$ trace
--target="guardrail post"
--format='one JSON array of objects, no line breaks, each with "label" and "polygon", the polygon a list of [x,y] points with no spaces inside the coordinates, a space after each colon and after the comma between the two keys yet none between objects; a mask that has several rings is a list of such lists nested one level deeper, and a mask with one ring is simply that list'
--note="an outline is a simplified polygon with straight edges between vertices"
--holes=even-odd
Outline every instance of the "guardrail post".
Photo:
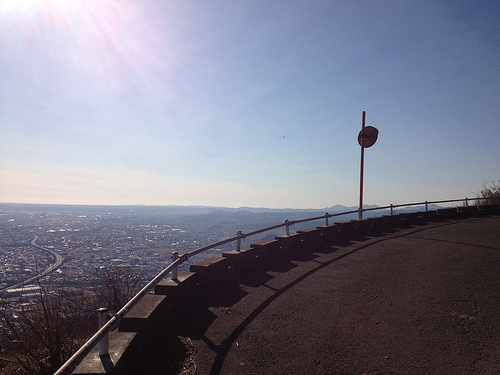
[{"label": "guardrail post", "polygon": [[329,214],[327,213],[325,213],[325,225],[327,226],[329,225],[328,221],[329,217]]},{"label": "guardrail post", "polygon": [[425,201],[425,211],[428,212],[428,203],[429,202]]},{"label": "guardrail post", "polygon": [[237,239],[237,251],[240,251],[241,249],[241,239],[242,231],[238,231],[237,234],[238,238]]},{"label": "guardrail post", "polygon": [[[177,280],[178,276],[178,268],[177,266],[172,269],[172,278],[173,280]],[[179,255],[177,251],[175,251],[172,253],[172,257],[173,261],[177,260],[179,257]]]},{"label": "guardrail post", "polygon": [[465,198],[465,207],[468,207],[468,198]]},{"label": "guardrail post", "polygon": [[[109,355],[109,335],[107,334],[99,341],[98,346],[98,348],[99,356]],[[107,323],[109,314],[109,309],[104,307],[98,309],[98,329],[100,329]]]},{"label": "guardrail post", "polygon": [[286,228],[286,235],[289,235],[289,229],[290,223],[289,225],[289,220],[285,220]]},{"label": "guardrail post", "polygon": [[391,215],[395,214],[393,212],[394,208],[392,203],[390,206],[390,215]]}]

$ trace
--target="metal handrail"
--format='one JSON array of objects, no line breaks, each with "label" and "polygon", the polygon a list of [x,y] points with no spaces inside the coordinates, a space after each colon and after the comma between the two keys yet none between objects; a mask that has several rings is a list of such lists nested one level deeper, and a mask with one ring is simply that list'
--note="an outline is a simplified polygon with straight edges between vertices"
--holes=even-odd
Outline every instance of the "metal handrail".
[{"label": "metal handrail", "polygon": [[74,370],[82,361],[86,356],[109,332],[115,329],[121,319],[147,294],[152,290],[157,283],[167,276],[167,274],[183,262],[182,257],[173,262],[161,272],[133,297],[116,313],[76,352],[53,374],[56,375],[71,374]]},{"label": "metal handrail", "polygon": [[325,219],[327,226],[329,218],[362,212],[391,209],[391,216],[394,208],[421,205],[425,206],[427,212],[429,204],[434,204],[460,202],[465,201],[467,207],[469,201],[476,201],[489,198],[468,198],[448,200],[430,201],[402,204],[392,204],[388,206],[354,210],[331,214],[327,213],[321,216],[291,221],[287,220],[283,223],[260,229],[247,233],[239,231],[237,235],[205,246],[184,254],[175,260],[167,267],[163,270],[131,299],[116,313],[76,352],[53,374],[56,375],[70,375],[88,354],[108,333],[116,328],[120,320],[147,294],[163,279],[171,272],[176,272],[178,266],[190,258],[200,253],[232,242],[237,241],[238,250],[240,250],[241,239],[279,228],[286,227],[288,233],[289,226],[300,223]]}]

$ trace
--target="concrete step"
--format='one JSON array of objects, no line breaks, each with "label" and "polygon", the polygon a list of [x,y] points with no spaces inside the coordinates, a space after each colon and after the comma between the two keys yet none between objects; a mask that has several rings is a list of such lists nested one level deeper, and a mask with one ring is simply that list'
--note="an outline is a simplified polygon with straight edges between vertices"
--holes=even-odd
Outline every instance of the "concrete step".
[{"label": "concrete step", "polygon": [[156,311],[161,308],[161,304],[165,301],[166,297],[165,295],[151,294],[147,294],[127,313],[119,323],[119,331],[124,332],[137,332],[141,330],[146,328],[146,324],[150,316]]},{"label": "concrete step", "polygon": [[196,282],[196,272],[179,271],[176,279],[172,279],[172,277],[168,277],[158,283],[155,287],[155,294],[162,295],[166,295],[170,297],[176,297],[183,293],[189,286]]},{"label": "concrete step", "polygon": [[136,332],[120,332],[116,330],[109,333],[109,355],[101,357],[99,355],[97,346],[89,353],[79,366],[74,370],[72,374],[79,375],[93,375],[110,373],[120,359],[132,340],[136,336]]}]

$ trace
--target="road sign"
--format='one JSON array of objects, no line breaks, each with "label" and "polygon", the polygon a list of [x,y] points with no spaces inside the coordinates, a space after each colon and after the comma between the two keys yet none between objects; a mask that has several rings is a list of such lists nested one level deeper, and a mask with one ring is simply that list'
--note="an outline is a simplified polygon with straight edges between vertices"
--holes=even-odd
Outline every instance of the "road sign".
[{"label": "road sign", "polygon": [[375,127],[371,126],[366,126],[359,132],[358,137],[358,142],[362,147],[367,148],[371,147],[376,141],[377,140],[379,131]]}]

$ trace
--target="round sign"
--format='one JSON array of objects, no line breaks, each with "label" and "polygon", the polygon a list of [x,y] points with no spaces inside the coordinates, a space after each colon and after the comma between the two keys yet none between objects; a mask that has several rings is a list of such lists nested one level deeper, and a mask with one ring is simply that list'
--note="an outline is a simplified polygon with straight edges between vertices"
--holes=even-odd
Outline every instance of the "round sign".
[{"label": "round sign", "polygon": [[361,130],[358,136],[358,142],[362,147],[366,148],[371,147],[376,141],[378,136],[379,130],[374,127],[370,126],[366,126],[365,128]]}]

